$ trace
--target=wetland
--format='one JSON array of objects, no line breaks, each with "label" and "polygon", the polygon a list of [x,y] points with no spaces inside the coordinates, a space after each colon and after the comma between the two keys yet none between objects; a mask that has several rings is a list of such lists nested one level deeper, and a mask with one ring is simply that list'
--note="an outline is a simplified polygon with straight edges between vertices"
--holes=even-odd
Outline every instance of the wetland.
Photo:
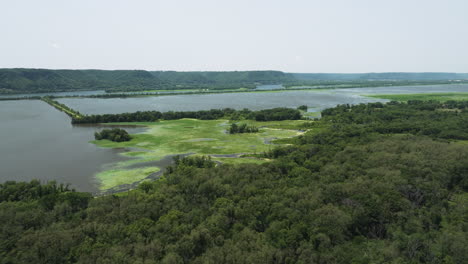
[{"label": "wetland", "polygon": [[[107,125],[124,127],[134,138],[128,142],[117,143],[104,140],[99,142],[93,141],[93,133],[103,128],[98,125],[71,125],[69,116],[38,100],[21,100],[19,101],[0,101],[1,136],[8,139],[0,143],[0,178],[2,182],[10,180],[23,181],[39,179],[45,182],[52,180],[69,184],[78,190],[96,193],[116,189],[128,188],[137,183],[161,174],[165,166],[169,165],[173,156],[188,154],[212,155],[213,160],[219,163],[263,163],[268,161],[254,158],[238,156],[245,153],[259,153],[270,149],[275,142],[288,142],[287,139],[300,133],[292,123],[305,121],[292,121],[249,123],[260,128],[260,133],[236,135],[229,135],[224,132],[230,125],[228,120],[212,120],[208,121],[188,119],[165,121],[150,123],[124,123]],[[468,91],[468,85],[428,85],[421,86],[333,89],[315,89],[296,91],[275,90],[281,86],[262,87],[265,91],[238,93],[176,95],[110,99],[92,98],[60,98],[56,100],[84,114],[122,113],[148,110],[167,111],[192,111],[225,108],[261,110],[280,106],[294,108],[300,105],[309,105],[309,112],[304,116],[318,117],[321,110],[340,104],[355,104],[371,102],[385,102],[389,100],[402,100],[417,95],[416,99],[429,98],[437,93],[444,93],[434,98],[444,99],[465,98]]]}]

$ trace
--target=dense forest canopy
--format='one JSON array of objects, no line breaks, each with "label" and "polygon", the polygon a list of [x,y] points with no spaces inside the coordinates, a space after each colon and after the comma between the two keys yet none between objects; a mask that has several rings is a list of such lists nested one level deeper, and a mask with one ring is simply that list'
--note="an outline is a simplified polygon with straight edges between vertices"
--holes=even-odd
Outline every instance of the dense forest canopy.
[{"label": "dense forest canopy", "polygon": [[140,111],[132,113],[113,114],[91,115],[81,115],[77,117],[72,116],[72,123],[76,124],[91,123],[131,122],[152,122],[160,120],[173,120],[185,118],[191,118],[204,120],[227,119],[235,120],[246,119],[261,121],[298,120],[302,118],[300,111],[296,109],[284,108],[277,108],[254,111],[247,109],[237,110],[230,108],[225,108],[223,109],[217,109],[194,111],[171,111],[167,112],[151,111]]},{"label": "dense forest canopy", "polygon": [[217,89],[236,88],[244,87],[253,88],[258,84],[274,84],[283,82],[292,79],[291,75],[276,71],[253,71],[219,72],[177,72],[165,71],[153,72],[141,70],[115,70],[111,71],[103,70],[60,70],[38,69],[0,69],[0,92],[5,93],[38,92],[49,92],[79,90],[135,91],[139,90],[205,88]]},{"label": "dense forest canopy", "polygon": [[325,263],[468,263],[468,149],[465,141],[468,137],[468,102],[428,102],[414,101],[406,103],[343,105],[324,111],[322,120],[311,122],[310,131],[294,140],[292,145],[276,148],[262,155],[273,160],[267,164],[216,165],[207,157],[179,157],[160,180],[141,183],[137,189],[124,194],[92,198],[89,194],[74,192],[55,184],[21,183],[8,182],[0,185],[0,260],[5,263]]},{"label": "dense forest canopy", "polygon": [[86,90],[104,90],[111,92],[141,91],[167,89],[215,89],[254,88],[258,85],[265,84],[283,84],[287,86],[315,84],[340,84],[348,82],[352,85],[366,86],[417,84],[423,83],[440,82],[445,83],[449,80],[468,79],[468,74],[446,73],[381,73],[347,74],[297,73],[286,73],[279,71],[241,71],[219,72],[210,71],[202,72],[152,71],[138,70],[61,70],[39,69],[19,69],[0,69],[0,93],[16,93],[49,92]]}]

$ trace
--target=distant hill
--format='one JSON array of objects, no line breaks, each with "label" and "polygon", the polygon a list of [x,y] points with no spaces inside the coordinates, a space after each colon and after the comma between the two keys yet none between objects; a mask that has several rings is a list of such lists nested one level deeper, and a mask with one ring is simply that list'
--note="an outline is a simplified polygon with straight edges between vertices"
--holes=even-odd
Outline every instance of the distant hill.
[{"label": "distant hill", "polygon": [[93,70],[59,70],[37,69],[0,69],[0,91],[13,93],[26,92],[50,92],[59,91],[82,90],[114,89],[116,88],[127,89],[131,88],[136,89],[140,88],[151,89],[156,89],[165,85],[162,81],[147,71],[135,70],[119,70],[115,71]]},{"label": "distant hill", "polygon": [[222,72],[184,72],[166,71],[120,70],[109,71],[105,70],[60,70],[38,69],[22,69],[0,69],[0,93],[52,92],[60,91],[85,90],[134,91],[142,90],[165,89],[206,88],[220,89],[225,88],[254,87],[258,84],[275,84],[285,82],[293,79],[292,75],[277,71],[244,71]]},{"label": "distant hill", "polygon": [[205,71],[201,72],[187,72],[165,71],[156,71],[152,74],[162,80],[179,84],[198,84],[202,83],[207,84],[218,84],[220,85],[232,83],[241,84],[253,84],[257,83],[264,84],[275,84],[287,81],[293,80],[294,78],[291,74],[287,74],[280,71],[244,71],[222,72]]},{"label": "distant hill", "polygon": [[348,74],[336,73],[292,73],[291,75],[298,80],[305,80],[303,81],[312,80],[344,80],[342,81],[350,80],[348,81],[355,80],[422,80],[426,81],[431,80],[447,80],[468,79],[468,73],[453,73],[431,72],[417,73],[395,72],[388,72],[386,73],[352,73]]},{"label": "distant hill", "polygon": [[332,81],[344,82],[369,81],[393,81],[400,82],[405,80],[412,81],[432,81],[464,79],[468,80],[468,74],[452,73],[368,73],[348,74],[326,73],[286,73],[279,71],[241,71],[219,72],[210,71],[190,72],[162,71],[128,70],[61,70],[39,69],[0,69],[0,93],[56,92],[61,91],[92,90],[123,91],[138,91],[164,89],[196,89],[200,88],[221,89],[238,88],[242,87],[253,88],[261,84],[306,84],[311,82]]}]

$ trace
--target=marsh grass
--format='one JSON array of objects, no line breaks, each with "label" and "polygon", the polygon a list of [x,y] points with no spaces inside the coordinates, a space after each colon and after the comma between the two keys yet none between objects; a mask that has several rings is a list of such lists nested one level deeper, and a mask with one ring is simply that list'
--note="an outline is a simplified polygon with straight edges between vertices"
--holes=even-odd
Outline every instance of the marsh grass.
[{"label": "marsh grass", "polygon": [[[142,179],[154,172],[155,167],[151,167],[146,171],[142,169],[126,170],[128,166],[150,161],[158,161],[169,155],[192,153],[203,155],[220,155],[246,153],[260,153],[271,150],[272,146],[269,142],[276,139],[293,137],[303,133],[297,130],[307,121],[303,120],[262,122],[245,120],[249,125],[254,125],[260,128],[259,133],[235,134],[225,133],[231,123],[227,120],[211,120],[181,119],[168,121],[133,123],[117,123],[121,125],[129,124],[148,126],[144,133],[132,134],[132,140],[124,142],[114,142],[107,140],[91,141],[98,146],[108,148],[129,148],[137,150],[124,153],[123,155],[136,158],[131,160],[116,163],[108,170],[96,175],[101,184],[100,189],[105,190],[119,185],[132,183]],[[220,162],[232,164],[247,163],[264,164],[265,160],[246,158],[212,158]]]},{"label": "marsh grass", "polygon": [[160,169],[157,167],[144,167],[146,168],[141,168],[129,170],[118,169],[105,171],[97,174],[96,177],[100,183],[100,189],[104,190],[112,188],[124,184],[129,184],[141,180],[145,178],[151,174],[159,171]]}]

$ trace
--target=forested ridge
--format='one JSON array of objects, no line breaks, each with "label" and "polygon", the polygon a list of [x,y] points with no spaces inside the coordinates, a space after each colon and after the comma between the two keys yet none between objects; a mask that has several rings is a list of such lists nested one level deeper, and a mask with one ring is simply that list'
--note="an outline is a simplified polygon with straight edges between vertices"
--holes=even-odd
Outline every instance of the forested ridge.
[{"label": "forested ridge", "polygon": [[249,88],[255,88],[257,84],[275,84],[292,79],[292,76],[279,71],[246,71],[224,72],[181,72],[161,71],[155,72],[140,70],[61,70],[39,69],[0,69],[0,93],[52,92],[84,90],[105,90],[110,92],[127,91],[137,91],[167,89],[190,89],[199,88],[222,89],[228,89],[244,87]]},{"label": "forested ridge", "polygon": [[438,72],[422,72],[418,73],[406,72],[384,72],[382,73],[293,73],[293,75],[296,79],[303,80],[351,80],[355,81],[362,80],[417,80],[421,81],[442,80],[457,80],[468,79],[468,73],[460,73]]},{"label": "forested ridge", "polygon": [[310,131],[294,140],[293,145],[276,148],[262,155],[273,160],[267,164],[216,165],[207,157],[178,158],[160,180],[141,183],[137,189],[127,193],[93,198],[87,194],[74,192],[55,184],[21,183],[8,182],[0,185],[0,263],[324,263],[468,263],[468,146],[464,140],[468,139],[468,102],[431,102],[411,101],[406,103],[343,105],[323,111],[321,121],[310,122]]},{"label": "forested ridge", "polygon": [[[456,73],[373,73],[351,74],[317,73],[286,73],[279,71],[231,71],[227,72],[215,71],[184,72],[168,71],[122,70],[67,70],[33,69],[13,68],[15,69],[0,69],[0,94],[55,92],[87,90],[105,90],[109,92],[121,92],[159,90],[201,89],[220,90],[243,88],[254,88],[258,85],[265,84],[282,84],[286,86],[319,85],[333,88],[333,86],[344,88],[349,87],[372,87],[392,85],[450,84],[468,81],[468,74]],[[117,96],[103,94],[95,97],[110,97]]]}]

